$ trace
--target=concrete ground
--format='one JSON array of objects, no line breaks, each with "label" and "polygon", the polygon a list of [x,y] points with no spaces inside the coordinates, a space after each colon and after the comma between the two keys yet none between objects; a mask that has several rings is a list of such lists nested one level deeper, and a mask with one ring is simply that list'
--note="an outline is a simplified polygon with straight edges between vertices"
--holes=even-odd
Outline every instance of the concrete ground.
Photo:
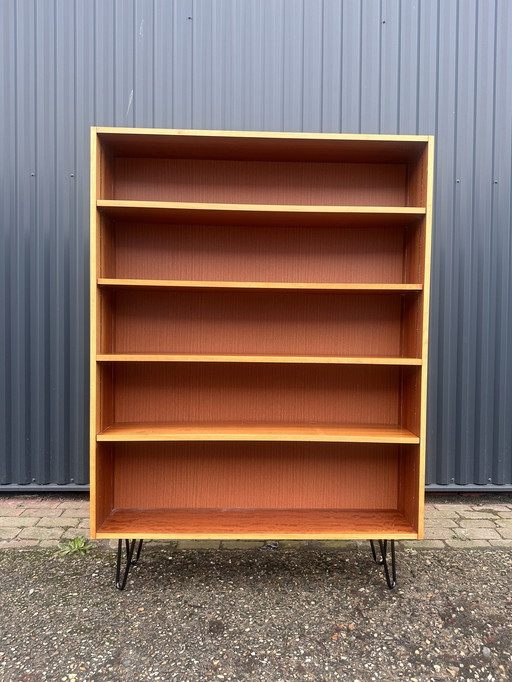
[{"label": "concrete ground", "polygon": [[[512,495],[469,495],[428,495],[425,508],[425,540],[399,543],[404,547],[419,549],[468,548],[512,548]],[[88,494],[65,494],[22,494],[16,495],[0,494],[0,549],[17,549],[33,547],[50,548],[78,536],[89,537],[89,509]],[[172,544],[180,549],[253,548],[265,543],[249,541],[201,542],[182,541]],[[115,543],[97,541],[99,547],[115,546]],[[314,544],[337,546],[335,542]],[[308,543],[292,543],[295,546]]]}]

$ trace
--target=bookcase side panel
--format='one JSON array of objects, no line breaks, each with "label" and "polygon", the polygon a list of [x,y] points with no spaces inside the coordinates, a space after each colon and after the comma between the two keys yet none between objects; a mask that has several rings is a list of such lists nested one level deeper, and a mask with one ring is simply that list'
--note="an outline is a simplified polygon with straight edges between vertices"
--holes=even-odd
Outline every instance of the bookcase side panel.
[{"label": "bookcase side panel", "polygon": [[398,494],[398,509],[420,536],[423,531],[422,525],[420,522],[420,497],[423,493],[419,488],[419,482],[421,478],[421,458],[419,446],[401,446],[398,474],[399,479]]}]

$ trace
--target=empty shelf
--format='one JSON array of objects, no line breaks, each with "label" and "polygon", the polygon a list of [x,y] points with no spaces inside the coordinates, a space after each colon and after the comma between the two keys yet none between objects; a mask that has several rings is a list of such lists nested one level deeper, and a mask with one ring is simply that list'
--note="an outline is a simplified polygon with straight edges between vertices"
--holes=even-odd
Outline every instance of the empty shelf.
[{"label": "empty shelf", "polygon": [[291,424],[227,423],[216,424],[208,423],[135,423],[121,424],[117,423],[105,428],[97,437],[97,441],[248,441],[343,442],[388,443],[419,444],[419,437],[412,432],[398,425],[346,425],[324,424]]},{"label": "empty shelf", "polygon": [[149,221],[167,223],[202,224],[215,225],[249,225],[296,226],[341,227],[396,226],[408,224],[425,216],[426,212],[425,207],[379,206],[334,206],[243,204],[231,204],[118,200],[97,200],[97,207],[103,213],[118,220],[135,221]]},{"label": "empty shelf", "polygon": [[192,354],[132,353],[114,353],[112,354],[100,354],[95,357],[98,362],[184,362],[207,363],[248,363],[291,364],[338,364],[363,365],[421,366],[422,362],[421,358],[379,357],[327,356],[321,355],[316,356],[276,355],[234,354],[204,354],[196,353]]},{"label": "empty shelf", "polygon": [[244,510],[188,509],[113,509],[98,530],[97,538],[122,538],[201,539],[326,539],[374,538],[413,539],[418,537],[418,533],[407,519],[396,510],[377,510],[253,509]]},{"label": "empty shelf", "polygon": [[122,288],[156,288],[165,289],[170,288],[193,289],[216,289],[297,290],[342,291],[352,292],[393,293],[421,291],[423,287],[418,283],[405,284],[401,283],[323,283],[303,282],[299,283],[283,282],[222,281],[135,279],[107,278],[97,278],[98,286],[104,286]]}]

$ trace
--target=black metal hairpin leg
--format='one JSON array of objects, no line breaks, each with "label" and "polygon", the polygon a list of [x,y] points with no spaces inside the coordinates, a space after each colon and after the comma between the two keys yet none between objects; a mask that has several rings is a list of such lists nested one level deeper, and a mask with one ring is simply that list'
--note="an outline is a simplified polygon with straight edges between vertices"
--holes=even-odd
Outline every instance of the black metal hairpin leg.
[{"label": "black metal hairpin leg", "polygon": [[388,555],[387,546],[388,540],[378,540],[380,549],[381,558],[378,560],[375,549],[374,541],[370,540],[371,547],[373,558],[376,564],[383,566],[388,587],[392,590],[396,585],[396,567],[395,544],[395,540],[390,540],[391,566],[391,575],[390,573],[390,569],[388,561]]},{"label": "black metal hairpin leg", "polygon": [[143,540],[140,540],[137,550],[135,559],[133,559],[136,541],[135,539],[130,541],[126,539],[125,541],[126,557],[126,563],[122,580],[121,579],[121,573],[122,551],[123,540],[119,539],[118,543],[116,572],[116,586],[119,590],[123,590],[125,588],[130,568],[138,562],[142,548]]}]

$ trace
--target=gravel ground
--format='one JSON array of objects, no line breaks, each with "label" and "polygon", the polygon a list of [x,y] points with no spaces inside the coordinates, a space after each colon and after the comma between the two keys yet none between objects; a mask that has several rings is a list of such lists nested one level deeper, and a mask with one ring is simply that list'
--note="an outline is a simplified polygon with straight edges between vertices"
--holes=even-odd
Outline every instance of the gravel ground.
[{"label": "gravel ground", "polygon": [[109,682],[167,680],[202,682],[210,680],[263,681],[358,681],[512,680],[512,550],[420,550],[397,548],[398,586],[392,592],[386,588],[381,568],[372,563],[368,545],[354,545],[337,552],[325,549],[175,550],[147,542],[139,565],[133,568],[125,592],[118,592],[113,585],[114,553],[96,550],[84,557],[61,557],[51,550],[0,551],[2,606],[0,614],[0,679],[4,682],[56,680],[83,682]]}]

